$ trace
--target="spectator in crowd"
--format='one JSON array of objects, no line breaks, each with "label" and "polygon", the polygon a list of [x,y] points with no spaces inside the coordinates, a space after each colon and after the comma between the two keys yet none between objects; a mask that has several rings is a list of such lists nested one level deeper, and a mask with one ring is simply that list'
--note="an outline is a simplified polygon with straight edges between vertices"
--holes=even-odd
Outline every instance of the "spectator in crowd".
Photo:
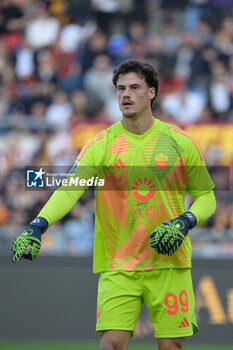
[{"label": "spectator in crowd", "polygon": [[33,17],[27,24],[25,30],[26,38],[31,46],[32,47],[37,50],[41,49],[41,48],[53,45],[57,38],[60,30],[60,25],[58,19],[49,15],[46,5],[43,1],[38,1],[33,4],[34,19]]},{"label": "spectator in crowd", "polygon": [[199,44],[206,45],[212,45],[214,36],[213,35],[213,26],[211,20],[207,17],[203,17],[198,20],[197,25],[196,34]]},{"label": "spectator in crowd", "polygon": [[35,63],[35,56],[34,51],[30,46],[26,39],[27,38],[22,38],[21,43],[21,44],[17,49],[15,55],[15,70],[16,76],[20,79],[30,79],[35,73],[36,66]]},{"label": "spectator in crowd", "polygon": [[12,50],[16,49],[19,44],[21,40],[21,36],[23,29],[24,29],[28,19],[24,14],[20,7],[15,4],[12,0],[2,0],[0,3],[0,37],[4,42],[8,49]]},{"label": "spectator in crowd", "polygon": [[108,38],[106,34],[105,33],[98,30],[87,40],[83,47],[81,52],[77,54],[77,61],[76,61],[80,68],[81,74],[85,74],[89,68],[91,68],[93,64],[95,57],[101,54],[108,54],[107,50]]},{"label": "spectator in crowd", "polygon": [[175,25],[174,21],[170,18],[169,18],[165,20],[164,21],[162,25],[163,27],[161,38],[162,46],[162,50],[165,55],[169,57],[174,57],[180,46],[181,42],[180,36]]},{"label": "spectator in crowd", "polygon": [[71,101],[73,110],[72,119],[70,124],[71,126],[77,122],[75,121],[82,121],[88,119],[88,98],[87,93],[83,90],[75,90],[71,95]]},{"label": "spectator in crowd", "polygon": [[194,32],[196,31],[198,25],[198,21],[203,17],[206,16],[206,17],[211,15],[211,10],[209,7],[209,0],[189,0],[186,7],[185,11],[184,22],[184,28],[189,31]]},{"label": "spectator in crowd", "polygon": [[94,32],[96,28],[95,24],[90,22],[87,23],[83,26],[81,26],[77,20],[73,17],[71,17],[69,23],[66,24],[61,30],[60,36],[59,38],[59,42],[61,50],[64,53],[74,53],[80,49],[80,46],[84,40],[87,40]]},{"label": "spectator in crowd", "polygon": [[133,1],[131,0],[126,1],[122,0],[91,0],[90,3],[91,8],[98,27],[105,33],[109,36],[114,33],[115,27],[121,30],[123,28],[129,13],[134,7]]},{"label": "spectator in crowd", "polygon": [[53,54],[53,51],[49,49],[43,49],[38,53],[37,54],[37,75],[40,81],[51,81],[56,82],[56,78],[59,62],[56,62],[55,58]]},{"label": "spectator in crowd", "polygon": [[95,57],[93,62],[93,66],[87,71],[84,77],[84,88],[86,91],[90,100],[97,100],[97,103],[105,104],[109,97],[110,99],[114,94],[114,90],[112,84],[112,68],[111,61],[108,55],[99,55]]},{"label": "spectator in crowd", "polygon": [[138,20],[134,20],[129,24],[128,35],[128,39],[129,53],[131,57],[139,58],[143,59],[145,57],[146,41],[146,26],[143,22]]},{"label": "spectator in crowd", "polygon": [[210,104],[216,118],[219,119],[223,119],[227,120],[227,118],[231,103],[230,97],[230,93],[229,89],[227,85],[226,76],[226,70],[223,64],[219,61],[215,61],[212,65],[212,70],[211,74],[212,78],[210,84]]},{"label": "spectator in crowd", "polygon": [[35,101],[32,105],[30,109],[30,113],[31,117],[35,119],[35,118],[39,121],[43,122],[44,124],[45,118],[47,107],[47,105],[42,101]]},{"label": "spectator in crowd", "polygon": [[2,0],[0,4],[0,33],[2,34],[17,33],[23,29],[26,23],[26,17],[24,17],[23,13],[20,8],[20,7],[16,6],[12,0]]},{"label": "spectator in crowd", "polygon": [[61,91],[57,91],[53,98],[53,103],[48,106],[45,117],[47,122],[52,125],[53,125],[54,128],[66,128],[67,126],[68,121],[72,114],[72,107],[71,103],[70,103],[67,95],[64,91],[60,90]]},{"label": "spectator in crowd", "polygon": [[193,91],[189,91],[185,85],[181,86],[179,90],[164,97],[162,104],[162,108],[166,113],[171,114],[174,120],[179,124],[184,126],[187,124],[194,123],[198,121],[203,110],[205,103],[202,96],[197,92]]}]

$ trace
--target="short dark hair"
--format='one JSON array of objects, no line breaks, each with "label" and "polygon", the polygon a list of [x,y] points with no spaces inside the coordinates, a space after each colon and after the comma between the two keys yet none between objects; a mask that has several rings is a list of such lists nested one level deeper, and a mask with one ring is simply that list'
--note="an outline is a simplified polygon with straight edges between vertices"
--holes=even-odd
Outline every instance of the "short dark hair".
[{"label": "short dark hair", "polygon": [[150,87],[154,87],[155,89],[155,96],[151,101],[151,107],[157,95],[159,86],[158,75],[156,69],[150,64],[146,62],[134,59],[128,59],[120,64],[113,72],[113,76],[112,80],[115,87],[117,87],[117,82],[121,74],[126,74],[132,72],[136,73],[140,77],[145,79],[146,84]]}]

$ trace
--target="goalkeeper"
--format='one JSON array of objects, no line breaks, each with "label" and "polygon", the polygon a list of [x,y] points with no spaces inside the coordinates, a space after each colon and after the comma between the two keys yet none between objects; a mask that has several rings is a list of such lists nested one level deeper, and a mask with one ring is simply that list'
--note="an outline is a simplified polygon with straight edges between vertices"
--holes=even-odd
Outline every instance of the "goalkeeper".
[{"label": "goalkeeper", "polygon": [[[153,115],[151,107],[158,91],[158,79],[156,70],[148,63],[131,59],[124,62],[114,70],[113,83],[116,88],[119,105],[122,115],[122,120],[112,125],[87,143],[79,154],[71,172],[72,176],[79,176],[82,166],[88,167],[91,176],[98,176],[97,169],[102,166],[108,166],[104,176],[105,180],[110,178],[115,185],[112,191],[107,187],[97,190],[96,201],[94,253],[93,266],[94,273],[100,272],[98,291],[96,329],[99,333],[101,349],[126,350],[141,310],[143,302],[147,304],[159,349],[183,350],[186,337],[194,335],[198,329],[194,313],[195,305],[191,274],[191,253],[190,230],[204,221],[214,212],[216,204],[213,192],[214,185],[210,177],[197,144],[190,135],[177,127],[163,122]],[[34,260],[38,255],[41,244],[41,237],[47,228],[59,220],[73,208],[79,198],[85,193],[86,189],[73,191],[64,188],[56,190],[39,214],[15,240],[12,245],[13,261],[16,262],[22,258]],[[195,199],[189,210],[185,209],[185,195],[187,191]]]}]

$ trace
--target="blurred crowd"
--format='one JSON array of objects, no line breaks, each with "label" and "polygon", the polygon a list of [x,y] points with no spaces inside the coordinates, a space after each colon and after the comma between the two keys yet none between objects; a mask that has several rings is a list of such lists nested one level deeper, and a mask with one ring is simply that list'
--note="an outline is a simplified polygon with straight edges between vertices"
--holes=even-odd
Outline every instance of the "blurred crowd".
[{"label": "blurred crowd", "polygon": [[[26,165],[72,166],[79,151],[89,139],[121,118],[113,85],[111,80],[113,68],[126,59],[131,57],[146,60],[158,69],[160,84],[159,95],[154,106],[154,116],[187,129],[194,124],[214,123],[230,125],[233,121],[233,0],[126,0],[51,0],[43,1],[21,0],[1,0],[0,5],[0,194],[0,252],[4,250],[22,227],[36,216],[51,194],[44,191],[25,191],[25,180],[24,169]],[[91,254],[94,234],[94,192],[88,192],[65,218],[51,228],[43,248],[45,253],[85,256]],[[217,191],[218,207],[215,215],[204,226],[220,232],[233,229],[233,197],[231,191]],[[212,145],[203,151],[207,164],[222,166],[220,145]],[[232,166],[233,149],[223,163]],[[216,175],[218,183],[222,182],[221,171]]]}]

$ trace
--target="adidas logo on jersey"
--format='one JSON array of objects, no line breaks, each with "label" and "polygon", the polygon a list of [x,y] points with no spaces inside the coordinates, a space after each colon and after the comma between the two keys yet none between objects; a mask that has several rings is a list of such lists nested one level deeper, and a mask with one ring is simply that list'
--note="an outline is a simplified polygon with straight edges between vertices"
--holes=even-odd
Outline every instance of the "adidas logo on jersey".
[{"label": "adidas logo on jersey", "polygon": [[185,317],[179,325],[178,328],[183,328],[191,326],[190,325],[187,319]]},{"label": "adidas logo on jersey", "polygon": [[116,163],[115,163],[113,167],[112,165],[112,169],[121,169],[121,168],[125,169],[126,167],[122,160],[120,159],[118,159]]}]

